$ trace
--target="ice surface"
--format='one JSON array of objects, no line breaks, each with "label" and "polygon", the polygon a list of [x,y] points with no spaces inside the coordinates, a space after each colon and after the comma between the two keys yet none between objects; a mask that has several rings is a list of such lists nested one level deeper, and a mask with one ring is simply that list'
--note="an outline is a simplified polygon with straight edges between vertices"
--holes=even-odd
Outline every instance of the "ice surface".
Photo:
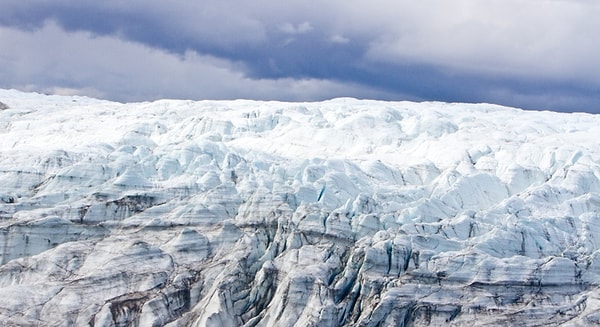
[{"label": "ice surface", "polygon": [[524,111],[487,104],[459,104],[368,101],[345,98],[313,103],[237,101],[175,101],[123,104],[80,97],[64,97],[0,90],[0,189],[0,320],[8,325],[181,326],[298,326],[513,325],[587,325],[600,322],[600,115]]}]

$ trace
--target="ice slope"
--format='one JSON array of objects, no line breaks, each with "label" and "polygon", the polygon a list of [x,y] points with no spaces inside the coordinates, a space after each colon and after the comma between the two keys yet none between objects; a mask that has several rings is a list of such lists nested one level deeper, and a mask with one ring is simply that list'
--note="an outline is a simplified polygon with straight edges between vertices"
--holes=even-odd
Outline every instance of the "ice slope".
[{"label": "ice slope", "polygon": [[0,101],[7,106],[0,112],[0,320],[8,325],[92,326],[282,326],[581,325],[600,324],[600,115],[524,111],[487,104],[385,102],[342,99],[312,103],[236,101],[175,101],[123,104],[80,97],[58,97],[0,89]]}]

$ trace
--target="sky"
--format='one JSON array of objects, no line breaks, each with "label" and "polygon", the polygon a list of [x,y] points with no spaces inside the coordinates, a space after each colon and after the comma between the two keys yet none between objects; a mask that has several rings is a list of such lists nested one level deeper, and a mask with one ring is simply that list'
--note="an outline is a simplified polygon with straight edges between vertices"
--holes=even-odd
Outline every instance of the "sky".
[{"label": "sky", "polygon": [[1,0],[0,5],[0,88],[64,95],[82,95],[124,102],[170,99],[244,99],[298,101],[317,101],[339,97],[393,100],[493,103],[527,109],[600,113],[600,0],[364,0],[285,0],[201,0],[102,0]]}]

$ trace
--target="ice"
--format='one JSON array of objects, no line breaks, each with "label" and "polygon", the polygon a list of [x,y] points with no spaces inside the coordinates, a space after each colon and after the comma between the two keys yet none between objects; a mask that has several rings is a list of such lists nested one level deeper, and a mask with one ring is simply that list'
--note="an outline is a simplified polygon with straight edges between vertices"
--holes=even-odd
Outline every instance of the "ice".
[{"label": "ice", "polygon": [[491,325],[588,325],[600,321],[600,144],[600,116],[527,111],[488,104],[389,102],[344,98],[312,103],[162,100],[153,102],[123,104],[80,97],[62,97],[0,89],[0,185],[0,321],[8,325],[266,326]]}]

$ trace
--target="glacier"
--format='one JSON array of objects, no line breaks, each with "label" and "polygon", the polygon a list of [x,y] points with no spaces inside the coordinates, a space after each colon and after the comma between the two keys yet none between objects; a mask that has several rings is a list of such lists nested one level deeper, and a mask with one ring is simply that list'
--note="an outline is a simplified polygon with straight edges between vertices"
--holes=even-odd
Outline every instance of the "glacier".
[{"label": "glacier", "polygon": [[7,325],[66,326],[449,326],[546,325],[585,326],[600,322],[600,115],[527,111],[488,104],[389,102],[344,98],[306,103],[251,101],[201,101],[167,100],[126,104],[81,97],[53,96],[0,89],[0,215],[0,321]]}]

